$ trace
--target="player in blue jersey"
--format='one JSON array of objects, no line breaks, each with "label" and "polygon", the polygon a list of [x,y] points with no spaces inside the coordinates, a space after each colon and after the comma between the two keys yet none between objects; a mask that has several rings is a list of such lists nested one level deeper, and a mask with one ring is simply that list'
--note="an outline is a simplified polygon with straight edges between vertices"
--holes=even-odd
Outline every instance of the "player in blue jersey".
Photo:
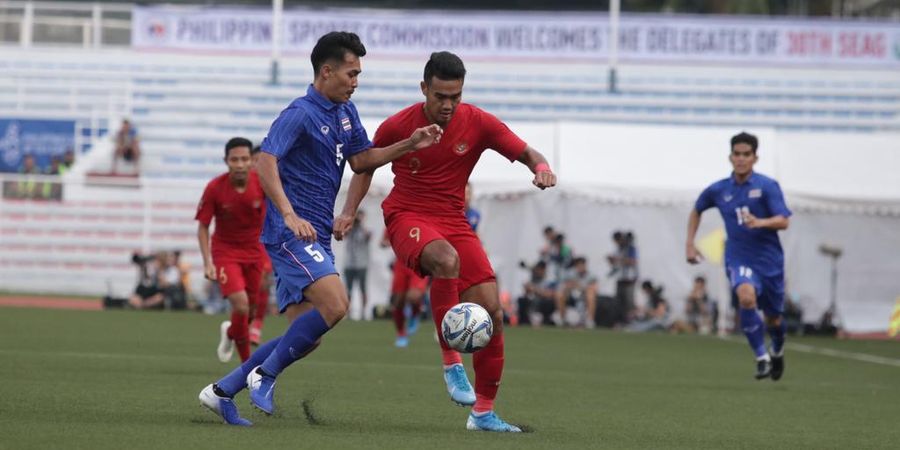
[{"label": "player in blue jersey", "polygon": [[[781,378],[784,368],[785,325],[782,316],[784,305],[784,255],[777,232],[788,228],[790,214],[779,185],[775,180],[753,171],[757,158],[758,139],[753,135],[743,132],[732,137],[730,158],[733,168],[732,175],[711,185],[702,192],[689,216],[686,250],[687,261],[694,265],[703,259],[694,243],[702,212],[715,206],[722,216],[728,236],[725,249],[725,264],[733,295],[738,296],[740,323],[757,360],[756,379],[770,377],[776,381]],[[771,339],[771,354],[766,350],[763,323],[756,309],[762,309]]]},{"label": "player in blue jersey", "polygon": [[[346,315],[349,303],[348,295],[335,267],[331,246],[331,235],[334,230],[346,230],[354,217],[345,214],[333,219],[334,204],[346,162],[356,173],[370,171],[410,152],[430,146],[440,140],[442,130],[436,125],[418,128],[406,139],[382,148],[373,148],[350,97],[356,88],[361,71],[360,58],[367,53],[357,34],[345,32],[330,32],[319,39],[311,54],[315,77],[305,96],[294,100],[273,123],[261,146],[262,151],[257,168],[261,184],[267,196],[267,210],[261,240],[270,256],[276,277],[276,292],[279,309],[291,322],[284,335],[261,345],[246,362],[217,382],[204,388],[199,397],[202,405],[219,415],[227,424],[248,426],[251,422],[241,418],[232,398],[245,387],[249,388],[251,403],[266,414],[274,412],[274,388],[276,377],[288,366],[316,348],[321,337]],[[342,232],[335,232],[339,240]]]},{"label": "player in blue jersey", "polygon": [[472,184],[467,182],[465,192],[465,212],[466,218],[473,231],[477,233],[479,225],[481,221],[481,212],[471,206],[471,200],[473,193]]}]

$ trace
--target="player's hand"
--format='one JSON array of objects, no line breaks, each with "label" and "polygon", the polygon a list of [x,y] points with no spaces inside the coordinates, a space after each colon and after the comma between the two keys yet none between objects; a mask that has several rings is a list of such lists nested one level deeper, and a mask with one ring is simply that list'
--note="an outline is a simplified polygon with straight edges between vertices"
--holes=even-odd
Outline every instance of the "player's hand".
[{"label": "player's hand", "polygon": [[417,129],[413,133],[410,137],[410,140],[415,150],[422,149],[438,143],[440,142],[443,132],[442,128],[436,124],[431,124],[431,125]]},{"label": "player's hand", "polygon": [[535,175],[533,182],[535,186],[543,190],[549,187],[555,186],[557,182],[557,177],[552,171],[546,170],[544,171],[538,171]]},{"label": "player's hand", "polygon": [[704,259],[702,254],[699,251],[694,244],[689,244],[686,249],[686,259],[688,263],[693,264],[698,264]]},{"label": "player's hand", "polygon": [[742,219],[744,223],[748,228],[752,229],[761,228],[765,226],[764,220],[758,218],[749,212],[744,210],[742,213]]},{"label": "player's hand", "polygon": [[307,221],[299,217],[294,213],[290,213],[284,217],[285,226],[293,232],[296,237],[300,240],[308,242],[316,242],[317,238],[317,233],[313,226]]},{"label": "player's hand", "polygon": [[210,263],[211,264],[205,264],[204,267],[204,277],[208,280],[213,281],[217,281],[216,270],[216,266],[215,268],[214,264]]},{"label": "player's hand", "polygon": [[333,234],[336,240],[341,241],[349,232],[352,228],[354,223],[354,217],[346,214],[341,214],[335,218],[333,225]]}]

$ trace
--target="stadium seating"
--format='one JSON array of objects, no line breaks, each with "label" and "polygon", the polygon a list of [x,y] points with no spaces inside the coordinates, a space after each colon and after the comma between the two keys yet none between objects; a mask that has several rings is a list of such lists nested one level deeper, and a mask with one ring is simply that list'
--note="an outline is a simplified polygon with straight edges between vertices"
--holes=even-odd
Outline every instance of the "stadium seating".
[{"label": "stadium seating", "polygon": [[[267,61],[258,58],[182,57],[111,52],[24,52],[10,48],[0,62],[0,71],[7,75],[0,82],[0,112],[12,114],[26,109],[31,115],[76,116],[86,137],[102,135],[117,125],[109,122],[120,117],[131,116],[143,139],[142,173],[147,177],[207,179],[221,170],[221,146],[228,137],[241,134],[258,142],[280,110],[296,96],[302,94],[311,75],[302,57],[287,60],[282,78],[286,83],[275,86],[267,84]],[[553,65],[489,64],[472,62],[464,98],[508,120],[528,121],[569,120],[602,122],[755,127],[813,131],[871,132],[900,130],[900,80],[888,72],[784,69],[759,69],[628,66],[621,68],[618,93],[608,93],[604,65],[577,64],[562,70]],[[354,98],[364,116],[379,120],[422,97],[417,88],[421,73],[420,62],[366,59],[361,86]]]}]

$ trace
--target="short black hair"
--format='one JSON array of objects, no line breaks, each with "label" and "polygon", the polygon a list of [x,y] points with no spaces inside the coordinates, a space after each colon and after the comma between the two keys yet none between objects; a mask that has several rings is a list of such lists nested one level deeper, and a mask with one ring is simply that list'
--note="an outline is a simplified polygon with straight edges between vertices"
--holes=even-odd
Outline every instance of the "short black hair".
[{"label": "short black hair", "polygon": [[750,146],[754,154],[756,154],[758,146],[758,138],[754,135],[750,134],[746,132],[742,132],[730,138],[731,147],[729,151],[737,144],[742,143],[746,144]]},{"label": "short black hair", "polygon": [[228,158],[230,150],[237,147],[246,147],[252,151],[253,145],[251,141],[245,138],[241,137],[233,137],[226,143],[225,148],[225,158]]},{"label": "short black hair", "polygon": [[314,71],[314,75],[318,76],[320,68],[329,60],[335,60],[343,62],[347,52],[352,53],[358,57],[362,57],[366,55],[366,49],[357,34],[351,32],[339,31],[332,31],[320,37],[313,49],[310,58]]},{"label": "short black hair", "polygon": [[437,77],[438,79],[448,81],[465,79],[466,69],[461,59],[455,54],[445,51],[432,53],[429,60],[426,64],[424,70],[424,82],[430,85],[432,78]]},{"label": "short black hair", "polygon": [[699,282],[705,284],[706,284],[706,280],[704,276],[700,275],[695,277],[694,282]]},{"label": "short black hair", "polygon": [[252,147],[251,151],[251,155],[253,155],[257,154],[261,152],[261,146],[259,145],[255,145],[257,146]]}]

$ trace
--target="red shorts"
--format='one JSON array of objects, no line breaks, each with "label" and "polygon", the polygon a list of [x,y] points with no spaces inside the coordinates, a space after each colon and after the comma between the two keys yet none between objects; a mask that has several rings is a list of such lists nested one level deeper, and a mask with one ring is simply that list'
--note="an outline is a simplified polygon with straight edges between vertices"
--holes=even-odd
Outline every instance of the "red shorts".
[{"label": "red shorts", "polygon": [[393,277],[391,290],[391,294],[401,294],[411,290],[416,290],[425,293],[428,283],[428,278],[420,276],[403,264],[398,259],[393,266]]},{"label": "red shorts", "polygon": [[400,212],[386,215],[385,221],[391,244],[397,257],[397,264],[404,264],[420,275],[429,275],[422,272],[419,262],[422,251],[427,244],[436,240],[446,240],[456,249],[460,260],[459,291],[463,291],[474,285],[495,281],[495,275],[480,240],[474,232],[462,213],[457,217],[447,217],[431,216],[410,212]]},{"label": "red shorts", "polygon": [[261,282],[262,268],[259,262],[248,263],[248,262],[226,262],[215,264],[218,272],[218,279],[223,297],[245,290],[250,298],[256,298]]}]

